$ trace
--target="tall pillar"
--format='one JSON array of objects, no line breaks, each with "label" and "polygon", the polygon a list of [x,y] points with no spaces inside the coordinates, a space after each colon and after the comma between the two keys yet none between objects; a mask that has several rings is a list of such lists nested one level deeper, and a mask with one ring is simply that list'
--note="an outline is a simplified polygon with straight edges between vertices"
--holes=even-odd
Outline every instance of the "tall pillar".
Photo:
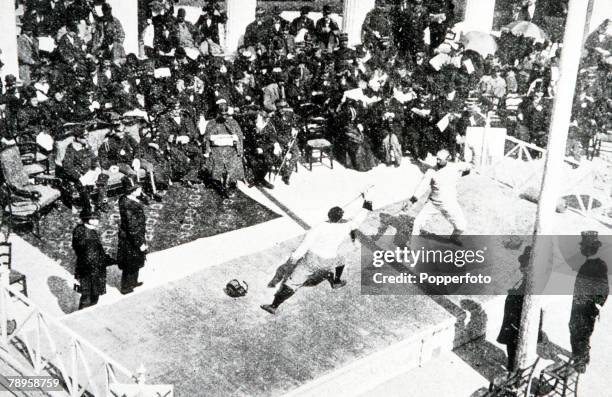
[{"label": "tall pillar", "polygon": [[121,23],[125,33],[125,39],[123,44],[126,54],[133,53],[139,55],[138,7],[138,0],[106,0],[112,7],[112,12],[114,17],[118,18]]},{"label": "tall pillar", "polygon": [[375,4],[375,0],[344,0],[344,7],[342,28],[343,32],[348,34],[348,45],[353,46],[361,44],[361,40],[362,26],[368,12],[374,8]]},{"label": "tall pillar", "polygon": [[495,6],[496,0],[467,0],[466,5],[464,22],[464,26],[463,30],[466,32],[471,31],[478,31],[487,32],[491,31],[493,25]]},{"label": "tall pillar", "polygon": [[593,6],[593,10],[589,28],[589,33],[594,32],[605,19],[612,19],[612,1],[608,0],[595,0]]},{"label": "tall pillar", "polygon": [[16,25],[15,0],[0,0],[0,26],[2,26],[2,32],[0,35],[0,48],[2,51],[0,58],[4,64],[3,68],[0,71],[0,75],[4,81],[4,76],[11,74],[17,77],[19,76],[17,46],[17,30]]},{"label": "tall pillar", "polygon": [[225,37],[225,54],[234,54],[242,42],[247,25],[254,21],[257,2],[256,0],[227,0],[226,5],[227,19]]}]

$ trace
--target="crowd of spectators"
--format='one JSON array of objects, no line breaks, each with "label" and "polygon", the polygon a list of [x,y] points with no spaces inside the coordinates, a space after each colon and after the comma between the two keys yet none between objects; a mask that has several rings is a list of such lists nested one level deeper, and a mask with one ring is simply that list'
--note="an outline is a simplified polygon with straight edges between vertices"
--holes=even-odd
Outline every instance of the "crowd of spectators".
[{"label": "crowd of spectators", "polygon": [[[289,22],[277,8],[267,12],[258,7],[254,21],[248,25],[236,57],[223,56],[222,35],[226,16],[216,0],[205,4],[195,25],[186,20],[186,10],[167,0],[145,1],[140,26],[141,55],[127,54],[123,47],[125,33],[111,6],[102,0],[24,0],[19,39],[19,76],[6,76],[0,101],[4,109],[0,127],[4,148],[26,140],[55,143],[40,146],[55,160],[55,173],[88,204],[91,190],[99,191],[97,208],[105,209],[106,169],[134,176],[144,169],[150,195],[176,182],[190,185],[203,182],[229,197],[240,180],[273,189],[267,175],[277,172],[287,185],[309,138],[324,138],[332,143],[335,159],[357,171],[368,171],[380,162],[397,166],[406,154],[420,160],[444,148],[459,157],[467,127],[493,122],[508,128],[509,135],[545,147],[552,101],[559,72],[560,43],[512,34],[508,29],[502,29],[494,55],[468,49],[455,25],[458,21],[452,0],[378,1],[363,23],[362,44],[352,49],[327,6],[323,6],[321,19],[311,20],[311,7],[302,7],[300,16]],[[582,81],[572,123],[571,153],[584,153],[594,135],[610,129],[610,40],[605,26],[587,41]],[[88,147],[88,131],[101,126],[109,128],[107,136],[97,152]]]}]

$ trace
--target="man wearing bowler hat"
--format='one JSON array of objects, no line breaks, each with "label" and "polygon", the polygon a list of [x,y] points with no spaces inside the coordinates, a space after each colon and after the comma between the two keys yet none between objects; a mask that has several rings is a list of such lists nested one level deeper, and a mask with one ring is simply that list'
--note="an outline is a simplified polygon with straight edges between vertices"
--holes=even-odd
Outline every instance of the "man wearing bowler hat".
[{"label": "man wearing bowler hat", "polygon": [[100,221],[98,213],[92,211],[90,207],[84,207],[80,215],[82,222],[73,231],[72,246],[76,254],[75,277],[79,282],[81,296],[79,306],[79,310],[94,305],[98,302],[99,296],[106,293],[106,283],[107,267],[114,264],[114,260],[104,251],[97,229]]},{"label": "man wearing bowler hat", "polygon": [[117,264],[122,271],[121,286],[121,294],[128,294],[133,292],[134,288],[143,284],[138,282],[139,270],[144,266],[148,249],[145,237],[145,233],[146,219],[144,211],[144,206],[140,199],[142,192],[140,185],[129,176],[125,176],[122,180],[123,189],[125,193],[120,197],[119,202],[120,223],[118,237]]}]

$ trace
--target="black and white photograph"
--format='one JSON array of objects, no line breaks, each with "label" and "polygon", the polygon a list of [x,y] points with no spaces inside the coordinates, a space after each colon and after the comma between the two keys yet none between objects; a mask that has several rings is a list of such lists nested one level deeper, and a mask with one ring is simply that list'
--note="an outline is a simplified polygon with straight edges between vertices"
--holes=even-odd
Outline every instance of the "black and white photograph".
[{"label": "black and white photograph", "polygon": [[612,397],[612,302],[607,302],[612,283],[612,0],[0,0],[0,397]]}]

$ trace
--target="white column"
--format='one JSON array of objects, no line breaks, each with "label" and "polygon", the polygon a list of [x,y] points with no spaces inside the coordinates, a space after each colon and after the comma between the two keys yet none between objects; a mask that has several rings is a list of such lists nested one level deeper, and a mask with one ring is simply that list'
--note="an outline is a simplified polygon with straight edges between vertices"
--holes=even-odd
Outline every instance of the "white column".
[{"label": "white column", "polygon": [[605,19],[612,19],[612,1],[608,0],[595,0],[594,4],[593,9],[592,17],[590,21],[589,32],[590,33],[594,32]]},{"label": "white column", "polygon": [[17,46],[17,30],[16,25],[15,2],[14,0],[0,0],[0,26],[2,26],[2,31],[0,35],[0,48],[2,51],[0,58],[4,64],[4,66],[0,71],[0,76],[4,80],[4,76],[11,74],[17,77],[19,76]]},{"label": "white column", "polygon": [[493,23],[496,0],[467,0],[466,5],[464,23],[463,31],[467,32],[472,31],[477,31],[488,32],[492,29]]},{"label": "white column", "polygon": [[235,53],[239,46],[243,42],[243,38],[247,25],[255,21],[256,0],[227,0],[226,5],[227,19],[225,37],[225,53],[229,55]]},{"label": "white column", "polygon": [[112,13],[114,17],[118,18],[121,23],[125,33],[125,40],[123,44],[126,54],[133,53],[137,55],[139,54],[139,43],[138,20],[138,0],[105,0],[112,6]]},{"label": "white column", "polygon": [[342,28],[343,32],[348,33],[348,46],[354,46],[361,43],[362,26],[368,12],[374,8],[375,4],[375,0],[344,0],[344,7]]}]

